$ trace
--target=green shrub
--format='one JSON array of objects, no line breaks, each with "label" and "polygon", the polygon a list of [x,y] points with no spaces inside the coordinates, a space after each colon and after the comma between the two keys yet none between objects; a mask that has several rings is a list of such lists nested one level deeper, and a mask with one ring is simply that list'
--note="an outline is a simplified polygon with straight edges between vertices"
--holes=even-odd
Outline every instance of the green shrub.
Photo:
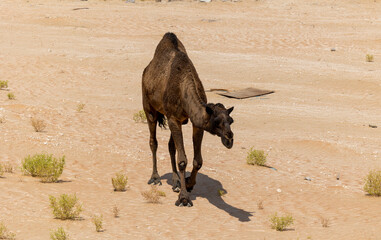
[{"label": "green shrub", "polygon": [[267,160],[267,154],[265,154],[263,150],[256,150],[252,147],[249,151],[247,157],[247,164],[252,165],[264,166]]},{"label": "green shrub", "polygon": [[101,232],[103,229],[103,216],[101,215],[93,215],[92,217],[92,221],[94,224],[97,232]]},{"label": "green shrub", "polygon": [[227,192],[225,190],[221,189],[219,190],[218,191],[218,195],[222,197],[223,196],[227,194]]},{"label": "green shrub", "polygon": [[0,81],[0,89],[4,88],[8,88],[8,81]]},{"label": "green shrub", "polygon": [[63,194],[57,199],[53,196],[49,196],[50,203],[50,207],[51,207],[53,211],[53,215],[57,218],[62,220],[71,219],[77,219],[82,211],[82,204],[79,203],[77,198],[75,194],[71,195]]},{"label": "green shrub", "polygon": [[364,191],[366,191],[369,195],[380,196],[381,196],[381,171],[371,170],[365,179]]},{"label": "green shrub", "polygon": [[5,225],[3,224],[5,223],[0,222],[0,239],[14,240],[16,235],[15,234],[15,233],[9,231]]},{"label": "green shrub", "polygon": [[277,213],[274,213],[270,220],[272,229],[276,229],[278,231],[284,231],[286,228],[287,227],[293,224],[294,219],[293,218],[291,215],[288,215],[280,217],[277,216]]},{"label": "green shrub", "polygon": [[51,240],[69,240],[69,236],[62,227],[59,227],[56,231],[52,232],[54,231],[51,232],[50,237]]},{"label": "green shrub", "polygon": [[147,119],[146,116],[145,112],[142,110],[140,110],[140,111],[134,114],[133,119],[136,123],[141,122],[146,122]]},{"label": "green shrub", "polygon": [[366,61],[369,62],[373,62],[374,60],[374,56],[370,54],[367,54],[366,57]]},{"label": "green shrub", "polygon": [[114,178],[112,178],[112,184],[114,188],[114,191],[125,191],[126,189],[126,185],[128,181],[128,177],[122,173],[120,172],[119,174],[118,172]]},{"label": "green shrub", "polygon": [[65,163],[65,156],[59,159],[55,158],[51,155],[45,154],[36,154],[33,156],[29,156],[24,159],[22,163],[22,170],[26,175],[30,175],[34,177],[40,177],[42,182],[57,182],[63,171]]},{"label": "green shrub", "polygon": [[15,98],[15,97],[14,93],[11,92],[7,94],[9,100],[14,100]]}]

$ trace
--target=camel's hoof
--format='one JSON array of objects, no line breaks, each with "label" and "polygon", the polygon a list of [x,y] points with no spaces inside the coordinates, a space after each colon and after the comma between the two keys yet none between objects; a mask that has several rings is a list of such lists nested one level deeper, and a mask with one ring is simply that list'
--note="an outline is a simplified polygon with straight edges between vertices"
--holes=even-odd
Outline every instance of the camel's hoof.
[{"label": "camel's hoof", "polygon": [[154,185],[162,185],[162,183],[160,179],[161,178],[151,178],[148,182],[149,185],[153,184]]},{"label": "camel's hoof", "polygon": [[176,182],[173,186],[172,188],[174,192],[180,192],[180,188],[181,186],[180,181],[176,181]]},{"label": "camel's hoof", "polygon": [[190,207],[194,206],[193,205],[192,201],[188,198],[180,198],[176,201],[175,205],[181,207],[185,206]]}]

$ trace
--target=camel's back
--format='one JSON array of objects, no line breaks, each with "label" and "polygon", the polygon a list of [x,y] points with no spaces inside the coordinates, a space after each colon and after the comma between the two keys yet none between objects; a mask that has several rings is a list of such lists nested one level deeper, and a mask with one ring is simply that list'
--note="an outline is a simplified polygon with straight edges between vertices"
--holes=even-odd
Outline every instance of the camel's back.
[{"label": "camel's back", "polygon": [[[181,84],[184,84],[184,81],[191,81],[191,84],[195,84],[195,89],[201,98],[206,101],[205,93],[202,84],[192,63],[187,54],[185,48],[179,39],[172,33],[166,33],[156,48],[154,56],[152,60],[144,70],[142,82],[143,86],[143,95],[146,96],[151,103],[157,110],[161,111],[163,108],[162,103],[164,95],[168,95],[168,90],[172,93],[178,93],[182,91]],[[173,97],[178,103],[179,95],[178,95]]]}]

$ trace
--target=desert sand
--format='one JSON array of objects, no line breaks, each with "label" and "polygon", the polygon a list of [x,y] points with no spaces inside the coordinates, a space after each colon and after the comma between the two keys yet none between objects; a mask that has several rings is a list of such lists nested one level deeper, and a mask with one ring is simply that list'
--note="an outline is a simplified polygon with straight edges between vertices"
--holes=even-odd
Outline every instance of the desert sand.
[{"label": "desert sand", "polygon": [[[371,169],[381,169],[381,3],[377,0],[345,0],[333,1],[271,0],[202,3],[193,1],[127,3],[123,1],[19,0],[1,0],[0,5],[0,80],[9,80],[9,88],[0,92],[0,114],[4,120],[0,125],[0,162],[16,166],[15,173],[6,173],[0,180],[0,218],[19,240],[49,239],[50,230],[63,226],[74,239],[381,239],[381,198],[367,196],[363,190],[364,178]],[[206,89],[223,88],[234,90],[249,87],[274,90],[275,94],[241,100],[226,98],[211,92],[206,93],[210,102],[233,106],[235,144],[231,150],[226,149],[218,138],[206,133],[203,142],[204,163],[191,196],[194,206],[181,208],[174,205],[178,194],[173,192],[168,182],[172,175],[167,144],[170,130],[158,130],[158,169],[164,184],[158,188],[166,193],[160,204],[148,204],[140,194],[151,187],[147,185],[152,169],[148,127],[145,123],[134,123],[133,114],[141,110],[141,76],[162,36],[169,31],[174,32],[184,44]],[[23,175],[20,170],[21,161],[28,155],[42,152],[66,157],[66,165],[60,183],[41,183],[38,179]],[[75,193],[83,204],[82,220],[64,221],[54,219],[49,204],[49,195],[57,196],[63,193]],[[274,212],[291,214],[296,222],[287,231],[278,232],[270,228],[269,218]],[[246,165],[246,155],[251,147],[264,150],[268,155],[268,165],[276,169]],[[110,178],[120,171],[127,173],[129,179],[127,192],[113,192]],[[188,161],[192,161],[193,154],[190,123],[183,128]],[[91,220],[92,214],[103,214],[105,231],[97,234]],[[34,132],[30,122],[32,117],[44,119],[47,125],[44,132]],[[113,218],[112,206],[119,206],[120,218]],[[321,218],[329,219],[329,228],[322,228]],[[374,55],[374,62],[365,61],[366,54]],[[79,103],[86,104],[82,112],[75,111]],[[16,100],[7,100],[9,91],[15,94]],[[228,193],[221,198],[217,192],[224,188]],[[258,209],[258,201],[263,201],[263,210]],[[379,126],[370,129],[369,124]]]}]

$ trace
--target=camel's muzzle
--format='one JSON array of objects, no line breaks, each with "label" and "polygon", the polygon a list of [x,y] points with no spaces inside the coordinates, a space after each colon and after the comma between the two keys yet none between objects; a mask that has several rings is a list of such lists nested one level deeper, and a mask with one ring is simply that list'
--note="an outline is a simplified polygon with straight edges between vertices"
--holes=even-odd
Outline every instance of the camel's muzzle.
[{"label": "camel's muzzle", "polygon": [[229,138],[229,139],[225,137],[221,137],[221,140],[223,144],[226,148],[230,149],[232,148],[234,139],[233,138]]}]

